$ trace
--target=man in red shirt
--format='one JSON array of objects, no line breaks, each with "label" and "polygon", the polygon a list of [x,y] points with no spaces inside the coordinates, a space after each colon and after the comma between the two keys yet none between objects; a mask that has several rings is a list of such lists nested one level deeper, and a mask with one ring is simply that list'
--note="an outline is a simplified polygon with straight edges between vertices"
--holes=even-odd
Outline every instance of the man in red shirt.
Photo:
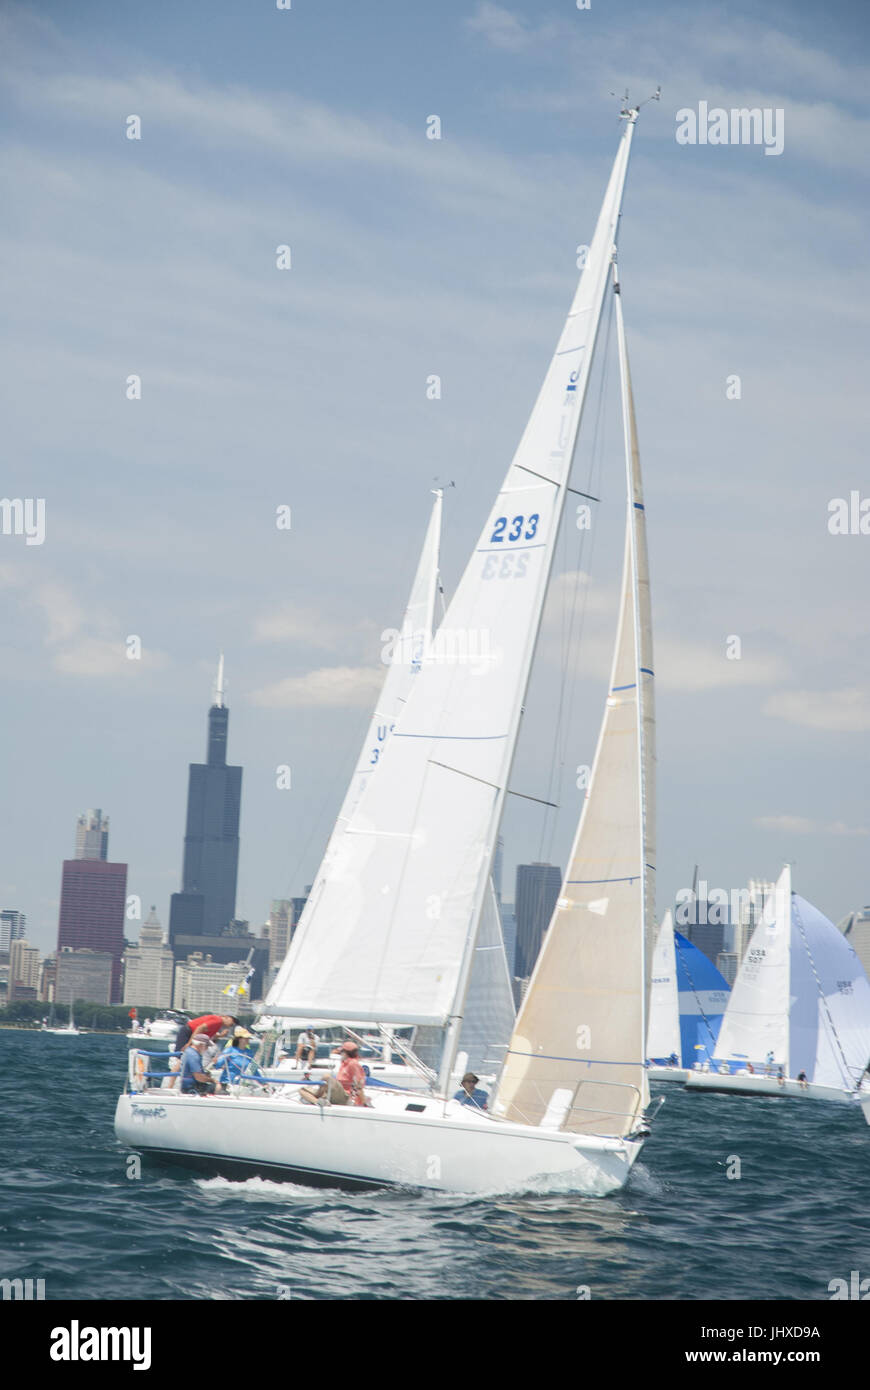
[{"label": "man in red shirt", "polygon": [[175,1041],[175,1052],[181,1051],[195,1034],[204,1033],[211,1039],[233,1026],[238,1025],[238,1020],[235,1016],[210,1014],[202,1016],[182,1025],[178,1030]]}]

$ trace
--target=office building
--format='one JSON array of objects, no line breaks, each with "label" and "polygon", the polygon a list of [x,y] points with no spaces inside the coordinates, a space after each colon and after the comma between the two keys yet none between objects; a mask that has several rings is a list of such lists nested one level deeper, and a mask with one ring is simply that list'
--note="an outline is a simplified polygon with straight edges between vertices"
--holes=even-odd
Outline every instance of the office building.
[{"label": "office building", "polygon": [[8,954],[13,941],[22,939],[26,933],[26,918],[25,914],[17,910],[7,908],[0,911],[0,954]]},{"label": "office building", "polygon": [[[57,947],[59,953],[67,949],[109,952],[113,961],[110,1003],[120,1003],[122,996],[122,960],[124,949],[124,928],[126,897],[127,864],[109,862],[103,855],[108,851],[107,819],[98,811],[79,818],[76,837],[77,847],[85,850],[98,848],[100,852],[96,857],[67,860],[63,864]],[[99,843],[87,840],[88,834],[99,838]],[[88,827],[82,832],[82,821],[89,821]],[[98,823],[99,829],[94,829],[91,821]]]},{"label": "office building", "polygon": [[116,961],[111,952],[84,948],[58,948],[54,999],[59,1003],[72,1004],[79,1000],[104,1005],[119,1001],[113,997]]},{"label": "office building", "polygon": [[162,927],[156,915],[156,908],[152,906],[149,915],[142,925],[138,944],[127,948],[124,955],[124,1003],[162,1008],[171,1008],[173,985],[174,961],[172,950],[164,940]]},{"label": "office building", "polygon": [[561,890],[562,872],[557,866],[541,863],[518,865],[516,875],[515,913],[516,917],[516,941],[513,974],[522,981],[530,976]]}]

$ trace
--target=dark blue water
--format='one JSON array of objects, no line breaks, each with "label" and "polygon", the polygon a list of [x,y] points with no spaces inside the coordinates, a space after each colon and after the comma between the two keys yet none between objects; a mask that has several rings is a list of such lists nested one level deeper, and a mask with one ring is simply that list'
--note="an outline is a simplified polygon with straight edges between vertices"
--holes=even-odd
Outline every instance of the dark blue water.
[{"label": "dark blue water", "polygon": [[[598,1201],[558,1193],[483,1199],[402,1192],[355,1194],[256,1180],[237,1182],[199,1177],[144,1161],[140,1180],[126,1177],[126,1152],[115,1141],[111,1122],[128,1055],[125,1040],[98,1035],[71,1039],[0,1029],[0,1075],[3,1079],[0,1276],[46,1279],[46,1299],[164,1299],[291,1298],[468,1299],[573,1299],[584,1285],[593,1298],[664,1299],[828,1299],[828,1283],[855,1270],[870,1278],[870,1130],[858,1109],[807,1102],[690,1095],[672,1086],[626,1191]],[[737,1157],[741,1178],[727,1178]]]}]

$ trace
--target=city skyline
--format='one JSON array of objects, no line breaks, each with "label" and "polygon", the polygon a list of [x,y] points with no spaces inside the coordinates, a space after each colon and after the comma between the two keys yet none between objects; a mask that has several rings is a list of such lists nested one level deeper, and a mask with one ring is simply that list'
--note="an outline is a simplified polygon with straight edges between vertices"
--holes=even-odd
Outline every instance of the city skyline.
[{"label": "city skyline", "polygon": [[[444,575],[448,597],[534,398],[603,186],[618,131],[613,90],[664,94],[641,115],[621,238],[621,262],[648,508],[658,689],[659,917],[699,862],[708,880],[731,888],[795,863],[795,886],[835,922],[867,900],[864,762],[869,727],[865,536],[830,530],[830,503],[865,490],[861,370],[868,298],[859,171],[869,137],[849,98],[865,76],[848,10],[820,33],[808,7],[757,18],[744,2],[688,23],[673,4],[566,15],[564,6],[524,3],[412,8],[384,1],[391,42],[382,53],[363,14],[348,6],[338,31],[313,6],[285,16],[299,44],[274,43],[273,16],[254,14],[240,27],[226,5],[212,6],[207,51],[194,15],[143,32],[122,12],[108,31],[96,13],[3,11],[3,108],[16,139],[5,155],[19,210],[7,247],[12,268],[8,496],[44,498],[44,543],[0,535],[4,727],[0,772],[17,803],[0,862],[0,901],[27,914],[30,940],[48,950],[58,915],[57,867],[72,819],[93,802],[111,808],[114,852],[131,867],[129,891],[167,915],[184,827],[184,765],[216,651],[227,649],[236,755],[246,770],[245,831],[238,871],[238,913],[255,924],[314,877],[380,682],[380,633],[399,619],[434,478],[457,480],[445,497]],[[585,425],[582,464],[602,481],[594,556],[575,585],[576,554],[566,537],[513,783],[522,796],[560,804],[559,816],[515,798],[504,826],[506,875],[521,861],[564,862],[582,801],[578,770],[591,763],[616,600],[613,537],[620,524],[619,423],[602,377],[607,435],[596,456]],[[677,113],[703,103],[785,111],[783,150],[677,143]],[[577,594],[584,614],[582,660],[567,681],[576,698],[552,751],[563,678],[563,634]],[[425,134],[432,112],[442,120],[441,141]],[[125,134],[131,113],[142,121],[141,140]],[[291,247],[292,267],[276,268],[280,245]],[[336,372],[337,326],[345,364]]]}]

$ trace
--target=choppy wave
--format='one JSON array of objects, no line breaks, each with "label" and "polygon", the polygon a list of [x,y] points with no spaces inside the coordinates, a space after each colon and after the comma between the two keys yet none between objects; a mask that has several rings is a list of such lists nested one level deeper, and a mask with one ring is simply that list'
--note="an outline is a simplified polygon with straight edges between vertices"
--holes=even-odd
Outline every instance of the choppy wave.
[{"label": "choppy wave", "polygon": [[197,1176],[144,1161],[140,1179],[127,1177],[126,1153],[113,1139],[113,1113],[128,1053],[123,1039],[96,1036],[68,1039],[0,1029],[6,1140],[0,1207],[0,1275],[45,1278],[47,1298],[216,1299],[574,1299],[580,1296],[639,1299],[825,1299],[829,1281],[857,1269],[870,1275],[870,1223],[865,1196],[870,1132],[858,1110],[819,1103],[691,1095],[673,1087],[624,1192],[598,1200],[547,1186],[531,1192],[466,1196],[400,1191],[350,1192],[254,1178],[243,1181]]}]

